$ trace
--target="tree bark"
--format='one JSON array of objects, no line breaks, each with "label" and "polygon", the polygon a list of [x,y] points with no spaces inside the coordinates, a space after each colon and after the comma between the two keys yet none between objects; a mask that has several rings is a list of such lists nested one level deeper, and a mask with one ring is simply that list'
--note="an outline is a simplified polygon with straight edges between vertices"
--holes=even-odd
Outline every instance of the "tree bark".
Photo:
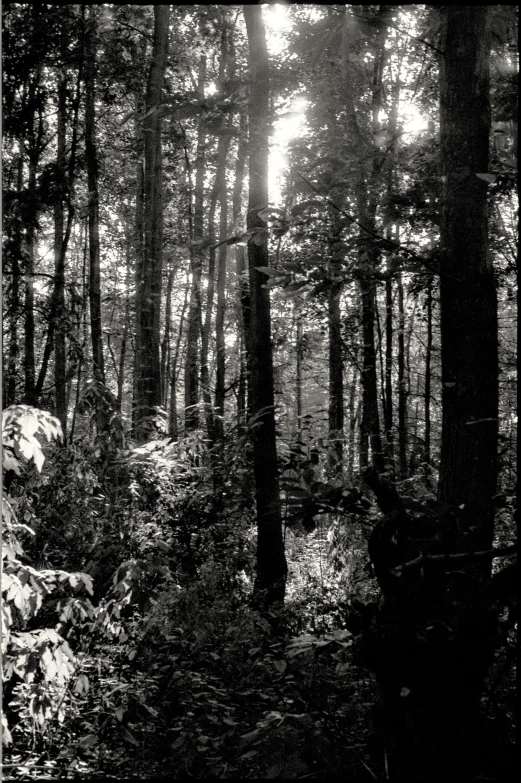
[{"label": "tree bark", "polygon": [[444,42],[440,76],[442,195],[441,236],[442,251],[440,277],[442,383],[442,434],[439,500],[447,506],[463,507],[462,522],[468,530],[468,545],[473,548],[486,549],[492,544],[497,473],[498,395],[497,301],[493,267],[488,251],[487,184],[476,175],[488,171],[489,133],[490,129],[488,23],[486,6],[443,6],[441,13]]},{"label": "tree bark", "polygon": [[[190,295],[184,378],[185,405],[185,431],[191,431],[197,428],[199,420],[197,405],[199,401],[199,386],[198,353],[199,339],[201,332],[201,280],[204,255],[203,249],[204,209],[204,181],[206,162],[206,128],[202,119],[198,127],[194,197],[193,206],[193,218],[191,228],[191,258],[192,286]],[[199,66],[198,83],[198,91],[200,100],[204,100],[204,91],[206,80],[206,55],[201,55]]]},{"label": "tree bark", "polygon": [[172,293],[176,270],[175,266],[169,270],[167,281],[165,308],[165,323],[164,334],[161,346],[161,377],[162,381],[161,404],[163,408],[166,408],[168,400],[169,384],[169,358],[170,346],[171,324]]},{"label": "tree bark", "polygon": [[424,452],[425,476],[427,484],[430,485],[430,476],[429,467],[431,464],[431,370],[432,356],[433,334],[432,310],[433,298],[432,293],[433,281],[431,276],[427,282],[426,301],[426,309],[427,331],[425,365],[424,386]]},{"label": "tree bark", "polygon": [[136,433],[138,440],[146,440],[156,432],[152,422],[161,403],[160,328],[162,273],[163,216],[162,209],[161,98],[165,74],[168,50],[169,18],[170,6],[156,5],[154,9],[154,43],[147,85],[146,110],[144,121],[145,167],[144,193],[145,197],[144,216],[144,258],[142,295],[136,297],[138,328],[137,332],[141,343],[137,351],[137,394]]},{"label": "tree bark", "polygon": [[63,68],[58,78],[57,149],[57,172],[59,187],[54,209],[54,261],[55,265],[54,304],[54,375],[55,397],[55,413],[61,424],[65,443],[67,430],[66,375],[65,299],[65,287],[64,204],[67,175],[66,146],[66,114],[67,80],[65,68]]},{"label": "tree bark", "polygon": [[[402,781],[450,781],[482,779],[481,751],[486,739],[480,724],[480,694],[497,636],[497,606],[489,579],[492,559],[467,554],[491,551],[493,538],[493,498],[496,490],[498,402],[497,325],[495,285],[492,266],[487,250],[487,185],[476,174],[488,172],[489,110],[489,46],[487,6],[441,6],[441,62],[440,75],[442,196],[440,277],[443,405],[439,506],[421,519],[409,519],[398,496],[375,475],[365,477],[374,488],[386,519],[372,532],[369,550],[374,566],[385,566],[377,575],[385,600],[379,604],[373,628],[375,667],[384,698],[389,778]],[[424,553],[435,557],[425,562]]]},{"label": "tree bark", "polygon": [[249,355],[249,373],[251,388],[253,426],[252,431],[258,539],[257,544],[257,576],[255,582],[255,594],[261,604],[268,606],[274,602],[284,600],[287,565],[284,550],[278,476],[275,425],[270,305],[269,290],[264,287],[268,277],[257,268],[268,265],[268,239],[267,224],[258,213],[268,205],[268,145],[269,133],[268,120],[270,88],[269,83],[269,62],[261,6],[244,5],[243,9],[249,46],[249,66],[251,82],[249,101],[249,166],[250,176],[247,227],[252,234],[248,248],[251,307],[251,349]]},{"label": "tree bark", "polygon": [[[240,428],[245,425],[247,417],[247,376],[246,359],[251,341],[250,334],[250,304],[248,274],[246,262],[246,253],[243,245],[235,244],[235,256],[237,280],[237,308],[240,338],[239,343],[239,389],[237,407],[238,423]],[[243,218],[242,205],[242,198],[247,152],[247,113],[243,110],[240,115],[239,126],[239,134],[232,201],[232,211],[235,230],[239,233]]]},{"label": "tree bark", "polygon": [[329,449],[328,460],[330,478],[341,477],[343,470],[344,404],[343,364],[340,302],[343,286],[340,259],[342,252],[340,214],[336,208],[331,213],[332,228],[331,233],[329,272],[331,283],[328,295],[328,341],[329,377],[328,431]]},{"label": "tree bark", "polygon": [[[96,132],[96,117],[95,113],[97,32],[96,9],[91,6],[89,10],[89,17],[86,21],[85,30],[85,151],[87,172],[88,194],[89,263],[89,299],[93,368],[93,374],[96,381],[103,385],[105,384],[105,374],[103,344],[101,302],[99,211],[98,169],[98,158]],[[96,427],[99,435],[103,432],[105,425],[105,417],[100,400],[96,409]]]},{"label": "tree bark", "polygon": [[404,300],[404,292],[401,272],[397,275],[398,302],[398,415],[398,452],[399,476],[403,481],[407,476],[407,394],[406,373],[405,350],[405,323]]},{"label": "tree bark", "polygon": [[[225,376],[225,340],[224,335],[226,300],[226,276],[227,246],[226,241],[228,225],[228,200],[226,178],[226,162],[230,136],[229,132],[231,127],[229,118],[227,123],[223,118],[218,144],[217,174],[220,209],[218,261],[217,276],[217,294],[215,327],[216,343],[216,367],[214,407],[214,439],[222,443],[224,436]],[[221,44],[220,84],[224,82],[228,65],[228,37],[226,11],[224,11],[222,21],[223,26]]]}]

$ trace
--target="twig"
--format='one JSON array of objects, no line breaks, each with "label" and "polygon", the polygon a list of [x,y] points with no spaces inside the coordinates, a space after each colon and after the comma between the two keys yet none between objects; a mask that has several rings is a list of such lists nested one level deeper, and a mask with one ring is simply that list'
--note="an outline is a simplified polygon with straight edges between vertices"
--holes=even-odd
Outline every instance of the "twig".
[{"label": "twig", "polygon": [[390,572],[398,576],[402,574],[404,570],[408,569],[414,566],[429,562],[458,561],[480,559],[503,557],[513,554],[517,552],[517,545],[513,545],[485,550],[448,554],[430,555],[421,555],[413,559],[391,569]]}]

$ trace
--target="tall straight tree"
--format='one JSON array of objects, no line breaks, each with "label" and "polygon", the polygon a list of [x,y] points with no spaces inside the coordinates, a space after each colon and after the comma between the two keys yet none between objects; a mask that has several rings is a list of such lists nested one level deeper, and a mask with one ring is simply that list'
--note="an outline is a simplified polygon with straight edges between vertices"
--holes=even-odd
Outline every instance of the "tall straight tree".
[{"label": "tall straight tree", "polygon": [[[203,245],[204,213],[204,185],[206,158],[206,124],[202,117],[198,126],[193,212],[191,204],[189,209],[191,238],[191,286],[187,332],[186,355],[184,372],[185,426],[186,431],[194,430],[198,425],[199,378],[198,361],[198,348],[201,331],[201,281],[204,256]],[[206,55],[202,54],[199,61],[198,82],[197,88],[199,99],[203,102],[207,71]]]},{"label": "tall straight tree", "polygon": [[[100,259],[99,216],[98,166],[98,158],[96,134],[95,99],[96,87],[96,45],[97,33],[96,6],[90,6],[85,31],[85,90],[86,94],[85,117],[85,148],[88,184],[88,222],[89,244],[89,298],[93,367],[94,377],[101,383],[105,384],[105,376],[102,331],[101,307]],[[102,411],[98,408],[96,415],[96,425],[99,433],[103,428],[104,422]]]},{"label": "tall straight tree", "polygon": [[157,408],[161,403],[160,328],[160,315],[162,280],[162,245],[163,241],[161,123],[160,104],[165,74],[168,49],[169,6],[154,5],[154,35],[152,56],[147,84],[144,124],[145,171],[144,188],[144,258],[137,260],[138,267],[136,301],[136,317],[138,322],[136,332],[136,348],[135,421],[138,439],[143,440],[147,438],[147,427],[143,425],[146,419],[155,415]]},{"label": "tall straight tree", "polygon": [[276,449],[270,305],[269,290],[264,286],[268,278],[259,268],[268,266],[268,232],[266,222],[261,216],[268,203],[269,98],[270,94],[268,54],[261,6],[244,5],[243,10],[246,23],[249,51],[250,90],[249,99],[249,194],[247,220],[247,230],[252,233],[248,249],[251,315],[251,327],[248,363],[252,416],[254,423],[252,430],[258,537],[257,544],[257,574],[255,589],[258,598],[267,605],[284,599],[287,565],[284,550]]},{"label": "tall straight tree", "polygon": [[67,426],[66,381],[66,341],[64,327],[65,305],[65,258],[64,235],[64,201],[65,197],[67,164],[66,159],[66,118],[67,78],[65,66],[60,71],[58,77],[57,104],[57,171],[59,187],[54,207],[54,242],[55,276],[53,296],[54,346],[55,361],[54,366],[55,408],[56,414],[61,423],[64,439],[66,438]]},{"label": "tall straight tree", "polygon": [[443,415],[439,499],[444,505],[461,508],[469,547],[486,549],[492,545],[494,520],[493,499],[496,491],[498,426],[498,369],[497,304],[493,266],[488,252],[487,183],[480,176],[488,172],[490,120],[489,89],[489,41],[487,25],[487,6],[442,6],[441,13],[443,42],[440,75],[441,162],[443,187],[441,225],[442,256],[440,273],[442,385]]}]

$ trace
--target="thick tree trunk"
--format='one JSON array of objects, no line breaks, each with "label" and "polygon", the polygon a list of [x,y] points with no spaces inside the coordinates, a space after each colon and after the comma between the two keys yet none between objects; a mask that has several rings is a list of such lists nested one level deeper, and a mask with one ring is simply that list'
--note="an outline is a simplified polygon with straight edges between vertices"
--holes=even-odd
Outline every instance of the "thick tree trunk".
[{"label": "thick tree trunk", "polygon": [[137,403],[136,420],[137,436],[139,440],[146,440],[154,431],[154,426],[150,427],[150,419],[154,418],[161,403],[160,330],[160,320],[162,277],[162,245],[163,241],[161,119],[160,103],[165,73],[168,49],[169,6],[155,5],[154,10],[154,43],[147,87],[144,127],[145,160],[144,255],[142,294],[136,297],[137,317],[139,324],[137,332],[140,342],[137,352],[138,360],[136,368],[137,378]]},{"label": "thick tree trunk", "polygon": [[498,400],[497,304],[493,265],[488,253],[487,184],[476,175],[488,171],[490,122],[487,6],[443,6],[441,12],[444,42],[440,74],[441,112],[441,151],[443,188],[441,230],[442,249],[440,287],[441,313],[442,401],[443,409],[439,499],[444,505],[462,508],[462,522],[468,530],[468,547],[487,548],[492,544],[497,470]]},{"label": "thick tree trunk", "polygon": [[[105,384],[105,375],[103,345],[101,303],[100,258],[99,216],[98,165],[95,106],[96,80],[97,24],[95,7],[90,7],[89,17],[86,22],[85,39],[85,151],[87,172],[88,194],[89,264],[89,296],[93,373],[95,379],[101,384]],[[96,412],[96,425],[99,436],[103,431],[105,426],[104,412],[98,404]]]},{"label": "thick tree trunk", "polygon": [[270,304],[269,290],[263,287],[268,277],[257,268],[268,265],[268,239],[267,224],[258,213],[268,205],[268,162],[269,62],[261,6],[244,5],[243,10],[246,24],[249,47],[249,65],[251,81],[249,107],[249,167],[250,175],[247,229],[253,233],[248,249],[251,306],[251,349],[249,353],[249,375],[251,387],[252,413],[255,423],[252,429],[258,537],[257,544],[257,577],[255,583],[255,592],[259,601],[265,605],[284,600],[287,567],[284,550],[278,477],[275,426]]},{"label": "thick tree trunk", "polygon": [[[369,549],[385,599],[379,606],[374,626],[373,654],[384,702],[387,742],[388,777],[398,781],[454,781],[482,779],[482,749],[486,739],[480,728],[480,693],[497,632],[492,581],[487,583],[492,557],[462,559],[467,552],[491,550],[493,538],[493,497],[495,492],[498,409],[497,322],[494,275],[487,251],[487,184],[475,175],[488,171],[488,141],[490,122],[488,87],[488,6],[441,6],[440,87],[441,116],[442,206],[441,233],[442,254],[440,274],[443,396],[442,445],[438,510],[420,519],[410,520],[395,492],[374,475],[365,477],[375,490],[386,520],[374,528]],[[421,562],[425,553],[437,559]]]},{"label": "thick tree trunk", "polygon": [[[191,227],[191,238],[192,242],[191,257],[192,286],[190,295],[184,378],[185,430],[191,431],[197,428],[199,420],[197,405],[199,401],[199,383],[198,352],[199,340],[201,332],[201,280],[204,255],[203,248],[204,181],[206,164],[206,131],[204,122],[200,121],[198,129],[193,214],[193,219]],[[202,55],[199,63],[198,88],[200,99],[204,100],[204,91],[206,80],[206,56]]]}]

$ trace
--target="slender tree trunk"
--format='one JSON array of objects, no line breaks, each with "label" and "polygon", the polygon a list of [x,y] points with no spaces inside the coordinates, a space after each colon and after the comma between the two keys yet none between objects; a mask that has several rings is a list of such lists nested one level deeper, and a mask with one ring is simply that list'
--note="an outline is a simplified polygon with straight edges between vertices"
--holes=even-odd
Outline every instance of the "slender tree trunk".
[{"label": "slender tree trunk", "polygon": [[183,327],[184,325],[185,315],[188,303],[189,281],[187,277],[185,289],[185,294],[179,322],[179,327],[174,351],[171,362],[170,377],[170,394],[169,417],[169,424],[168,428],[169,436],[175,440],[178,439],[177,389],[177,373],[180,360],[180,350],[181,342],[184,331]]},{"label": "slender tree trunk", "polygon": [[404,300],[404,292],[401,272],[397,277],[398,303],[398,445],[399,475],[402,480],[407,478],[407,394],[406,373],[405,350],[405,323]]},{"label": "slender tree trunk", "polygon": [[136,95],[136,109],[135,134],[139,149],[136,170],[135,217],[134,229],[135,275],[135,350],[133,380],[132,425],[135,430],[138,421],[137,416],[139,407],[138,392],[138,381],[139,375],[136,369],[142,365],[143,340],[141,333],[141,320],[138,314],[142,312],[142,304],[144,293],[144,206],[145,202],[144,189],[144,148],[142,123],[137,119],[137,115],[144,110],[144,103],[140,95]]},{"label": "slender tree trunk", "polygon": [[358,379],[359,375],[356,365],[353,368],[353,374],[349,389],[348,413],[349,419],[349,426],[348,449],[346,471],[348,481],[353,481],[355,466],[355,437],[357,417],[357,410],[356,406],[358,387]]},{"label": "slender tree trunk", "polygon": [[362,446],[361,457],[364,461],[361,466],[362,469],[367,467],[367,460],[365,444],[367,440],[371,447],[371,463],[381,473],[384,469],[384,464],[378,408],[378,396],[374,326],[375,318],[375,284],[371,272],[366,272],[359,278],[360,284],[362,303],[363,367],[362,372]]},{"label": "slender tree trunk", "polygon": [[[229,120],[222,123],[221,132],[218,143],[217,176],[220,207],[219,237],[217,283],[216,320],[215,324],[216,346],[215,410],[214,425],[214,436],[217,441],[223,441],[224,435],[225,379],[225,339],[224,334],[226,299],[226,276],[227,246],[226,241],[228,226],[228,200],[226,178],[226,162],[230,136],[231,125]],[[222,23],[223,25],[221,51],[220,83],[223,84],[228,64],[228,34],[226,26],[226,14],[224,10]]]},{"label": "slender tree trunk", "polygon": [[[235,244],[235,255],[237,282],[237,308],[240,338],[239,343],[239,371],[238,418],[239,427],[244,426],[247,418],[247,375],[246,360],[251,340],[249,332],[250,328],[250,305],[248,276],[246,260],[246,252],[243,245]],[[247,149],[247,115],[243,110],[240,115],[239,126],[239,134],[235,172],[234,187],[232,197],[232,210],[235,229],[239,233],[243,218],[242,194],[243,190]]]},{"label": "slender tree trunk", "polygon": [[65,290],[64,205],[67,172],[66,149],[66,114],[67,80],[65,69],[59,74],[58,91],[57,138],[57,168],[58,180],[60,185],[54,208],[54,260],[55,264],[54,309],[54,359],[55,412],[62,426],[64,441],[66,440],[67,426],[66,381],[66,352],[65,319]]},{"label": "slender tree trunk", "polygon": [[163,231],[162,194],[161,111],[160,106],[168,52],[169,16],[170,6],[156,5],[154,9],[154,43],[147,85],[146,110],[144,121],[145,168],[144,192],[145,196],[144,219],[144,258],[142,295],[136,298],[138,328],[137,333],[141,343],[137,351],[139,360],[136,367],[137,377],[137,404],[136,420],[137,436],[139,440],[146,440],[156,431],[151,422],[161,404],[160,323],[162,276],[162,253]]},{"label": "slender tree trunk", "polygon": [[[98,161],[95,106],[96,79],[97,25],[95,6],[90,6],[89,17],[85,24],[85,148],[88,190],[89,267],[89,296],[93,370],[94,377],[100,384],[105,384],[105,375],[103,345],[101,302],[100,257],[99,220]],[[105,428],[105,413],[98,403],[96,414],[96,426],[99,436]]]},{"label": "slender tree trunk", "polygon": [[[206,165],[206,132],[204,122],[200,121],[198,130],[192,232],[191,268],[192,274],[192,285],[190,297],[187,337],[184,380],[185,392],[185,431],[191,431],[197,428],[199,419],[197,407],[199,400],[198,348],[201,331],[201,279],[204,254],[203,250],[204,181]],[[201,100],[204,100],[204,91],[206,80],[206,56],[202,55],[199,63],[198,92]]]},{"label": "slender tree trunk", "polygon": [[343,366],[342,347],[340,302],[343,286],[340,262],[337,256],[342,254],[340,214],[335,208],[331,213],[332,227],[331,231],[332,239],[330,248],[331,258],[329,265],[329,273],[331,280],[331,284],[328,296],[328,325],[329,391],[328,429],[329,449],[328,459],[329,465],[329,473],[331,478],[340,477],[343,471],[343,444],[344,412]]},{"label": "slender tree trunk", "polygon": [[201,383],[205,414],[206,425],[208,437],[213,443],[215,439],[215,421],[212,403],[210,384],[209,351],[212,315],[215,291],[215,262],[216,258],[215,241],[215,217],[218,193],[218,182],[217,173],[211,195],[208,219],[208,238],[210,243],[208,270],[208,282],[206,304],[205,319],[201,329]]},{"label": "slender tree trunk", "polygon": [[[9,344],[8,353],[6,395],[3,402],[4,406],[15,404],[17,395],[16,385],[18,370],[19,351],[18,332],[18,321],[21,313],[20,290],[20,260],[22,256],[23,233],[20,221],[15,218],[9,243],[11,260],[12,282],[10,296],[11,312],[9,322]],[[20,194],[23,187],[23,147],[21,143],[17,166],[17,189]],[[24,84],[24,96],[26,89]]]},{"label": "slender tree trunk", "polygon": [[[35,386],[36,377],[35,362],[35,333],[34,310],[34,265],[36,218],[36,210],[30,215],[26,231],[26,268],[25,291],[25,304],[24,311],[25,317],[24,340],[24,375],[25,385],[24,400],[29,405],[36,405]],[[29,158],[28,191],[33,194],[36,186],[36,161],[33,153]]]},{"label": "slender tree trunk", "polygon": [[303,336],[302,319],[297,309],[296,314],[296,344],[295,348],[296,356],[296,425],[295,430],[300,435],[302,431],[303,401]]},{"label": "slender tree trunk", "polygon": [[268,145],[269,135],[268,120],[270,88],[269,83],[269,62],[261,6],[244,5],[243,10],[246,24],[249,47],[249,65],[251,82],[249,106],[249,166],[250,176],[247,227],[254,234],[248,248],[251,307],[251,349],[249,355],[249,374],[251,386],[252,412],[255,419],[255,428],[252,432],[258,537],[257,542],[257,577],[255,583],[255,592],[260,602],[268,606],[274,602],[284,600],[287,565],[284,550],[276,449],[270,305],[269,290],[263,287],[268,277],[256,268],[268,265],[268,239],[267,224],[258,214],[268,203]]},{"label": "slender tree trunk", "polygon": [[175,267],[169,270],[167,281],[166,299],[165,306],[165,326],[163,340],[161,346],[161,365],[162,395],[161,404],[164,409],[167,405],[168,390],[169,384],[168,361],[170,346],[171,320],[172,294],[173,286],[176,271]]},{"label": "slender tree trunk", "polygon": [[393,296],[392,279],[389,273],[385,281],[385,301],[386,305],[385,332],[385,397],[384,416],[388,457],[393,464],[393,391],[392,377],[393,355]]},{"label": "slender tree trunk", "polygon": [[125,367],[128,337],[130,329],[130,285],[132,273],[131,250],[131,233],[127,223],[125,223],[126,245],[126,261],[127,269],[126,290],[125,317],[124,328],[120,348],[117,394],[116,407],[120,414],[122,413],[123,401],[123,396],[125,381]]},{"label": "slender tree trunk", "polygon": [[432,307],[433,301],[432,292],[433,280],[430,276],[427,283],[426,302],[427,335],[426,344],[425,368],[424,383],[424,452],[425,474],[426,481],[430,486],[430,476],[429,467],[431,464],[431,372],[432,352],[433,336]]}]

